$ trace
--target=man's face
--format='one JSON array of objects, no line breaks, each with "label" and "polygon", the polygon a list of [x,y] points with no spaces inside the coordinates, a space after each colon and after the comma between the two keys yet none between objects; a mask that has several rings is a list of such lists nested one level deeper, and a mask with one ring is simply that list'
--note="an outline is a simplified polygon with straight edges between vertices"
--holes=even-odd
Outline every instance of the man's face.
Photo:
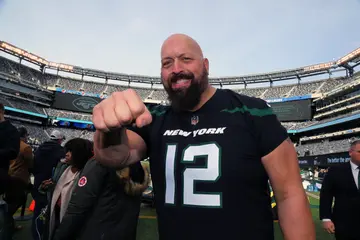
[{"label": "man's face", "polygon": [[201,53],[199,54],[190,42],[184,41],[170,41],[164,44],[161,56],[161,77],[164,88],[168,94],[168,97],[173,107],[177,110],[191,110],[199,103],[201,96],[208,84],[208,63],[207,59],[203,59]]},{"label": "man's face", "polygon": [[351,158],[353,162],[358,163],[356,164],[360,164],[360,144],[356,144],[355,146],[351,147],[350,151],[349,152]]}]

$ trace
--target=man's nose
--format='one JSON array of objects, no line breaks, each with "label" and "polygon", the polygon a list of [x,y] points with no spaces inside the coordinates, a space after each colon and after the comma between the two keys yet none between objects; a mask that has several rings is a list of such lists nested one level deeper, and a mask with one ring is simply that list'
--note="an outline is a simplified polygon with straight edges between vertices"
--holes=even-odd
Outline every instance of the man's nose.
[{"label": "man's nose", "polygon": [[177,74],[178,73],[182,72],[183,70],[184,72],[184,68],[183,64],[180,59],[176,58],[173,64],[172,72]]}]

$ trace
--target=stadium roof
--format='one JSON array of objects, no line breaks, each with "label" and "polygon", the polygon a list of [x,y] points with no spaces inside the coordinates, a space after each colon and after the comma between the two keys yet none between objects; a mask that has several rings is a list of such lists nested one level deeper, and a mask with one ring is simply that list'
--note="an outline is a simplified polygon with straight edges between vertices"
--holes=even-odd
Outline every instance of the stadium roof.
[{"label": "stadium roof", "polygon": [[[312,76],[330,72],[338,68],[345,69],[352,69],[360,64],[360,47],[349,53],[337,60],[298,68],[266,73],[254,74],[241,76],[227,77],[209,78],[210,82],[214,84],[222,84],[226,85],[235,84],[244,84],[270,82],[280,81]],[[121,81],[157,84],[161,84],[161,79],[157,77],[137,75],[132,75],[121,73],[108,72],[100,70],[85,68],[79,66],[75,66],[67,64],[53,62],[3,41],[0,41],[0,50],[7,53],[25,60],[37,65],[44,69],[48,68],[81,75]]]}]

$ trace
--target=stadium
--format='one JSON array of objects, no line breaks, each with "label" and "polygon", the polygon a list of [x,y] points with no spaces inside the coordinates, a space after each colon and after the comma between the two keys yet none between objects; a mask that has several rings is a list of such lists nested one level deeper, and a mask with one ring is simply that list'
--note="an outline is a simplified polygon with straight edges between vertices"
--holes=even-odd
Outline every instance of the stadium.
[{"label": "stadium", "polygon": [[[269,103],[288,132],[297,149],[299,160],[299,164],[303,171],[304,187],[308,192],[310,202],[317,229],[318,239],[331,239],[321,228],[321,223],[318,219],[318,190],[321,186],[321,179],[311,178],[314,167],[323,170],[332,165],[345,163],[349,161],[348,153],[349,143],[359,138],[360,100],[360,72],[357,68],[360,64],[360,47],[338,59],[317,64],[280,71],[233,77],[218,77],[209,79],[212,85],[218,88],[229,88],[241,94],[262,98]],[[30,143],[35,150],[39,144],[48,139],[51,130],[61,128],[67,139],[78,137],[92,139],[94,128],[91,121],[91,113],[94,106],[113,92],[131,88],[136,90],[145,103],[168,104],[166,92],[162,88],[160,77],[133,75],[122,73],[109,72],[61,63],[53,62],[4,41],[0,41],[0,102],[5,105],[5,118],[17,126],[24,126],[29,130]],[[138,234],[139,239],[156,239],[156,216],[153,208],[146,208],[141,212]],[[277,235],[281,231],[276,227]],[[152,200],[148,195],[145,200]]]}]

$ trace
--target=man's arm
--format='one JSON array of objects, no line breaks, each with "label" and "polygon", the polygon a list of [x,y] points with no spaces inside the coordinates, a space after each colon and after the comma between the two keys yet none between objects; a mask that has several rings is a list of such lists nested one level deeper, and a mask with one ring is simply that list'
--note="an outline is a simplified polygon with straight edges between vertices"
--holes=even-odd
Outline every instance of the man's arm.
[{"label": "man's arm", "polygon": [[252,116],[252,122],[254,125],[259,147],[259,151],[263,165],[269,177],[271,185],[273,189],[278,208],[279,222],[285,239],[296,240],[315,240],[315,230],[309,204],[304,189],[303,189],[296,151],[291,141],[288,137],[287,130],[281,124],[269,105],[261,99],[257,99],[250,102],[252,108],[256,108],[258,112]]},{"label": "man's arm", "polygon": [[[93,115],[92,119],[95,127],[97,130],[94,137],[94,152],[97,160],[106,165],[117,168],[123,167],[140,160],[146,156],[146,144],[149,142],[147,138],[149,126],[152,122],[152,115],[143,102],[140,96],[133,89],[128,89],[121,92],[115,92],[109,97],[101,102],[93,108]],[[138,130],[128,129],[125,127],[132,124],[136,126]]]},{"label": "man's arm", "polygon": [[333,188],[333,170],[331,167],[323,180],[320,192],[320,206],[319,211],[320,219],[324,221],[330,221],[332,213],[332,204],[334,195]]},{"label": "man's arm", "polygon": [[94,154],[97,160],[103,164],[113,167],[118,168],[122,168],[146,158],[147,147],[144,139],[139,135],[141,130],[139,129],[137,134],[132,128],[132,130],[121,128],[105,133],[100,131],[96,131],[94,137]]},{"label": "man's arm", "polygon": [[308,200],[302,185],[296,150],[289,139],[281,143],[277,148],[267,155],[262,158],[263,164],[269,176],[274,193],[278,208],[279,222],[285,239],[297,240],[301,240],[305,239],[310,240],[316,240],[315,231]]}]

